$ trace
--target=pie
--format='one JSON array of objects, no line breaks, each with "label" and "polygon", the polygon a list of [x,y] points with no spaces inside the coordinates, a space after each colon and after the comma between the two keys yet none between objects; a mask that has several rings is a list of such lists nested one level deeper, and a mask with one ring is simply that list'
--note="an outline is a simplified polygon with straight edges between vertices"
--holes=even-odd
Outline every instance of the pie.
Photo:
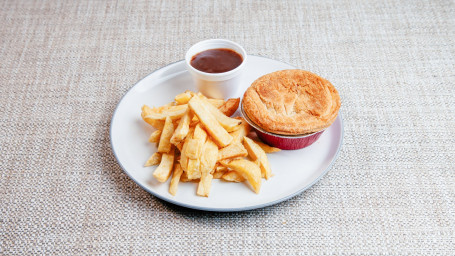
[{"label": "pie", "polygon": [[268,132],[283,135],[300,135],[313,133],[326,129],[335,121],[341,104],[339,94],[332,84],[327,80],[317,75],[307,71],[296,69],[294,70],[282,70],[267,74],[254,81],[244,94],[242,102],[243,111],[251,121],[261,128]]}]

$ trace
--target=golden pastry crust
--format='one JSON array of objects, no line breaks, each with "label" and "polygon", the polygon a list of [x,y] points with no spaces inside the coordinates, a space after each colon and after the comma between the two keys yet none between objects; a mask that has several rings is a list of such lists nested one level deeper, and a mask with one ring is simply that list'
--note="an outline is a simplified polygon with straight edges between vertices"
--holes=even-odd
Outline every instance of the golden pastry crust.
[{"label": "golden pastry crust", "polygon": [[263,76],[254,81],[250,87],[246,90],[242,102],[242,106],[246,115],[257,125],[267,131],[273,133],[287,135],[298,135],[311,133],[323,130],[328,127],[335,121],[341,104],[338,92],[330,82],[310,72],[302,70],[281,70]]}]

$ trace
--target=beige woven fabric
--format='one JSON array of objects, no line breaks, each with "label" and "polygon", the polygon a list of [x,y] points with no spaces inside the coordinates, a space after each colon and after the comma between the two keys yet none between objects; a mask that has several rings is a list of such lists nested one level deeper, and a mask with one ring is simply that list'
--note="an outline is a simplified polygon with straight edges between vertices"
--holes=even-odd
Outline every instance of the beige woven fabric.
[{"label": "beige woven fabric", "polygon": [[[208,1],[1,1],[0,9],[0,254],[33,254],[90,255],[94,254],[181,255],[217,254],[284,255],[455,255],[455,1],[227,1]],[[326,176],[308,191],[285,202],[267,208],[237,213],[207,213],[181,208],[159,200],[144,191],[124,174],[112,154],[109,137],[110,118],[120,98],[134,83],[157,68],[182,59],[187,48],[206,38],[227,38],[243,44],[248,53],[277,59],[316,73],[330,80],[341,93],[345,132],[344,143],[338,159]]]}]

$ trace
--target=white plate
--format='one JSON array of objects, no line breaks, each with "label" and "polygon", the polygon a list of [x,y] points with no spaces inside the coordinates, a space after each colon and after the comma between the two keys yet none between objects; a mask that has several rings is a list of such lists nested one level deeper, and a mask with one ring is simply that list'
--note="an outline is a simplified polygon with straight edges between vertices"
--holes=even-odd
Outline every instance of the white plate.
[{"label": "white plate", "polygon": [[[245,183],[232,183],[214,179],[209,198],[196,196],[197,183],[179,183],[177,195],[173,196],[168,193],[169,180],[165,183],[159,183],[151,176],[156,167],[142,167],[145,162],[156,150],[155,144],[149,143],[147,138],[154,129],[142,120],[140,114],[142,105],[159,106],[172,101],[175,95],[186,90],[196,91],[192,80],[182,60],[157,70],[144,78],[131,88],[120,101],[112,117],[110,132],[111,145],[118,162],[128,176],[144,189],[155,196],[174,204],[190,208],[209,211],[238,211],[247,210],[269,206],[288,199],[299,194],[310,187],[320,179],[330,168],[337,156],[342,143],[343,129],[341,114],[336,120],[333,125],[324,132],[317,142],[305,149],[279,152],[268,155],[274,177],[263,181],[260,193],[256,194]],[[241,86],[239,97],[254,80],[262,75],[278,70],[296,68],[287,64],[267,58],[255,56],[249,56]]]}]

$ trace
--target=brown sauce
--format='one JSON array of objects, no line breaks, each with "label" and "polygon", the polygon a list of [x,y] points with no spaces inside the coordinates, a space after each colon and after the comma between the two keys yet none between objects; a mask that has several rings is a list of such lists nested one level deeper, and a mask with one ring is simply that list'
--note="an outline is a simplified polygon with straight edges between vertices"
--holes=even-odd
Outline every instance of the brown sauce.
[{"label": "brown sauce", "polygon": [[199,53],[193,56],[190,63],[194,68],[203,72],[210,73],[220,73],[227,72],[236,68],[242,63],[243,59],[241,55],[230,49],[220,48],[218,49],[210,49]]}]

